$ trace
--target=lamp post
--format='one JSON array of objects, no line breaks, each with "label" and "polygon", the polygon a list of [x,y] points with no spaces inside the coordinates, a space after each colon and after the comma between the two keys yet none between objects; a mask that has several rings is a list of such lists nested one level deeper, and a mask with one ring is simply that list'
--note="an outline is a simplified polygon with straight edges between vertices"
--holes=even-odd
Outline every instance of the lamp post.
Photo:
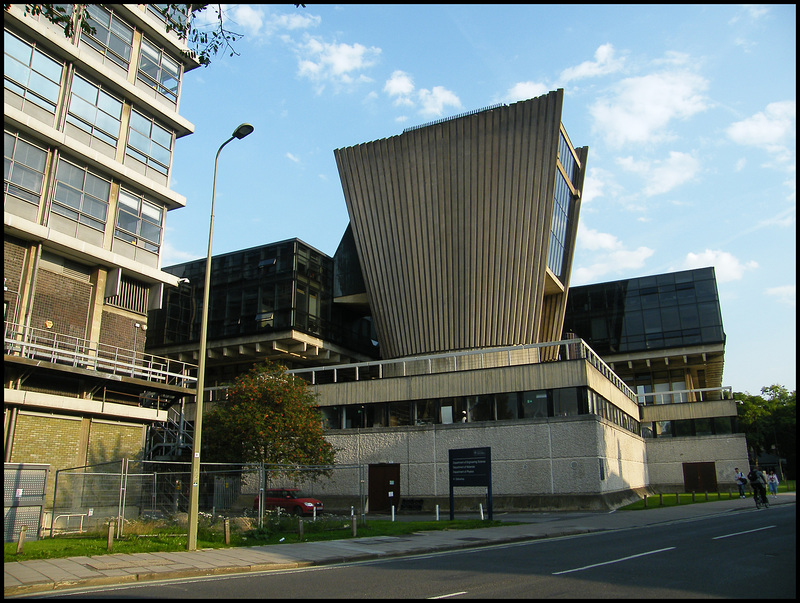
[{"label": "lamp post", "polygon": [[241,139],[253,132],[255,128],[246,122],[237,127],[229,139],[220,146],[216,154],[213,181],[209,233],[202,307],[198,370],[198,374],[196,386],[196,403],[194,433],[192,448],[190,493],[188,520],[188,527],[187,550],[197,550],[197,538],[199,495],[200,461],[201,438],[203,407],[203,394],[206,359],[208,313],[210,297],[210,286],[212,251],[212,242],[214,219],[214,208],[217,168],[219,156],[223,148],[234,139]]}]

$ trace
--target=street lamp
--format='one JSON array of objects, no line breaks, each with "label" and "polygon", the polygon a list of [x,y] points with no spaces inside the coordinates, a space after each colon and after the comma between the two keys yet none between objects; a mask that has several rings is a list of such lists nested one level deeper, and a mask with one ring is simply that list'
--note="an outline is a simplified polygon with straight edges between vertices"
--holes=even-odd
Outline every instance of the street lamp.
[{"label": "street lamp", "polygon": [[213,181],[209,233],[202,306],[198,372],[196,387],[196,404],[194,433],[192,449],[190,494],[188,518],[188,529],[187,550],[197,550],[197,538],[199,495],[200,457],[204,382],[206,359],[208,312],[210,296],[210,286],[212,251],[212,242],[214,219],[214,207],[218,159],[223,148],[234,139],[242,139],[254,131],[254,127],[246,122],[237,127],[229,139],[220,146],[216,154]]}]

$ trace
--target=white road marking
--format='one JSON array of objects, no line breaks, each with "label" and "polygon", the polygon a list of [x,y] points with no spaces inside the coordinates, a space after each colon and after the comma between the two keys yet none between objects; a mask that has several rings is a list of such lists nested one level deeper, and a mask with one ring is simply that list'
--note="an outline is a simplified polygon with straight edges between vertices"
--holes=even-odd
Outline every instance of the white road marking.
[{"label": "white road marking", "polygon": [[721,539],[739,535],[745,534],[773,528],[777,527],[774,525],[770,525],[772,526],[767,526],[751,530],[740,532],[723,535],[712,538],[713,539]]},{"label": "white road marking", "polygon": [[465,591],[460,591],[462,592],[458,592],[449,594],[430,597],[427,598],[429,599],[441,599],[462,595],[467,594],[467,592]]},{"label": "white road marking", "polygon": [[618,559],[577,568],[552,573],[553,575],[557,575],[580,571],[592,568],[615,563],[653,554],[675,549],[677,547],[667,547],[669,548],[660,549]]}]

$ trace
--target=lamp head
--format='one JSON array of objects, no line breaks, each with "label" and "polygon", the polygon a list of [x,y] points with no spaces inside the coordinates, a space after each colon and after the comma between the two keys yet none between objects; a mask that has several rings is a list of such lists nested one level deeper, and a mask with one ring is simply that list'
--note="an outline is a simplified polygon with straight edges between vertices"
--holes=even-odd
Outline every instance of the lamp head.
[{"label": "lamp head", "polygon": [[254,127],[248,123],[243,123],[237,127],[237,129],[233,132],[232,136],[238,139],[242,139],[254,131]]}]

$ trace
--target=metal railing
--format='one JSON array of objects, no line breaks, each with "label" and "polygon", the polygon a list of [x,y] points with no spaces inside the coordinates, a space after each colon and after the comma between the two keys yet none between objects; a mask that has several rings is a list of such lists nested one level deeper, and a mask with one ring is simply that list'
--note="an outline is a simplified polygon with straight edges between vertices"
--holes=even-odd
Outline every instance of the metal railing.
[{"label": "metal railing", "polygon": [[195,386],[197,379],[197,366],[183,362],[97,342],[45,329],[39,329],[6,322],[4,332],[4,354],[19,357],[92,370],[113,375],[134,377],[153,382],[189,388]]},{"label": "metal railing", "polygon": [[723,387],[693,389],[660,391],[635,394],[640,406],[711,401],[730,400],[734,399],[731,385]]},{"label": "metal railing", "polygon": [[288,370],[287,374],[295,375],[314,385],[433,374],[552,362],[585,359],[597,369],[627,397],[636,403],[636,394],[581,338],[553,342],[445,353],[380,361],[375,361]]}]

